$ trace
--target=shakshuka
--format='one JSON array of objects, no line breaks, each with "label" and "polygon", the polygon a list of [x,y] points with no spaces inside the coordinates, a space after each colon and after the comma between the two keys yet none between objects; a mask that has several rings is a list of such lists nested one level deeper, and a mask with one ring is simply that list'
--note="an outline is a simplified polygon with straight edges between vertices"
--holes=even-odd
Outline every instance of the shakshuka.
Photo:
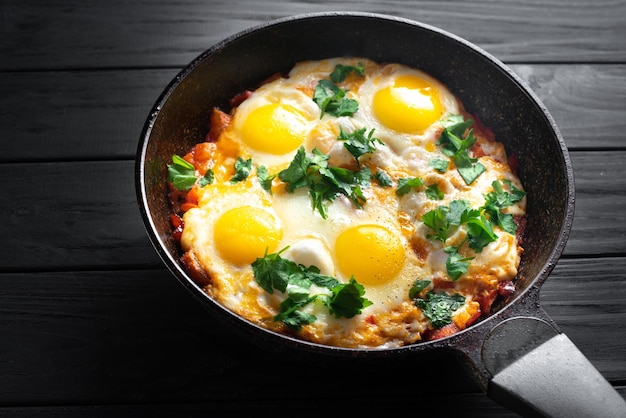
[{"label": "shakshuka", "polygon": [[515,155],[508,155],[492,131],[471,114],[447,87],[424,71],[393,63],[379,63],[357,56],[299,62],[286,74],[276,74],[255,88],[233,97],[228,109],[212,108],[205,142],[198,143],[185,155],[174,155],[167,169],[175,240],[180,241],[182,261],[192,279],[223,306],[265,328],[319,344],[364,349],[391,348],[452,335],[486,316],[497,298],[513,295],[522,250],[526,200],[524,189],[515,171]]}]

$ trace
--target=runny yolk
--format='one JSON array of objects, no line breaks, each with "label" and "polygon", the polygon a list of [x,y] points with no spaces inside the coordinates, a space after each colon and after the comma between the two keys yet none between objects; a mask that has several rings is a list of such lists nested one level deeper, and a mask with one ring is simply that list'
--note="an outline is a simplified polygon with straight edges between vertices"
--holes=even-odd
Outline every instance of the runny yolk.
[{"label": "runny yolk", "polygon": [[270,253],[275,251],[282,236],[282,229],[274,216],[264,209],[250,206],[242,206],[226,211],[216,222],[214,232],[215,246],[222,257],[226,260],[235,264],[250,264],[258,258],[263,257],[266,251]]},{"label": "runny yolk", "polygon": [[285,104],[274,103],[259,107],[251,111],[242,125],[241,130],[241,136],[243,140],[247,145],[256,150],[277,155],[288,153],[296,149],[302,144],[306,131],[306,119],[302,113],[292,106]]},{"label": "runny yolk", "polygon": [[431,125],[443,116],[443,109],[437,88],[424,79],[414,76],[406,75],[397,77],[391,85],[376,92],[373,99],[373,111],[377,118],[387,127],[400,132],[421,134]]},{"label": "runny yolk", "polygon": [[382,226],[374,224],[362,224],[348,229],[340,234],[335,243],[335,255],[339,269],[346,277],[354,276],[357,282],[368,285],[382,284],[396,277],[405,263],[405,255],[404,248],[400,239],[388,229]]}]

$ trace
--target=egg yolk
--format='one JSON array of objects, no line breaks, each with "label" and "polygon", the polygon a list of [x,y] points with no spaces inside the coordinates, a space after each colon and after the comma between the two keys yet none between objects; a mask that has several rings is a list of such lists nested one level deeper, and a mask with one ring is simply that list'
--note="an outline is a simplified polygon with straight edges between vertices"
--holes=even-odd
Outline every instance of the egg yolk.
[{"label": "egg yolk", "polygon": [[214,232],[215,245],[221,256],[228,261],[235,264],[250,264],[258,258],[263,257],[266,251],[269,253],[274,252],[282,236],[282,231],[275,217],[264,209],[248,206],[241,206],[225,212],[216,222]]},{"label": "egg yolk", "polygon": [[292,106],[285,104],[274,103],[259,107],[251,111],[242,125],[241,132],[241,136],[244,142],[253,149],[264,152],[277,155],[288,153],[296,149],[301,145],[306,134],[306,119],[300,111]]},{"label": "egg yolk", "polygon": [[387,127],[403,133],[423,133],[428,127],[441,118],[443,109],[437,89],[427,81],[419,77],[406,75],[396,78],[393,84],[376,92],[373,99],[373,110],[377,118]]},{"label": "egg yolk", "polygon": [[372,285],[382,284],[394,278],[401,270],[405,262],[405,255],[404,248],[400,239],[385,227],[373,224],[364,224],[347,229],[338,236],[335,245],[335,254],[339,270],[346,276],[354,276],[358,283]]}]

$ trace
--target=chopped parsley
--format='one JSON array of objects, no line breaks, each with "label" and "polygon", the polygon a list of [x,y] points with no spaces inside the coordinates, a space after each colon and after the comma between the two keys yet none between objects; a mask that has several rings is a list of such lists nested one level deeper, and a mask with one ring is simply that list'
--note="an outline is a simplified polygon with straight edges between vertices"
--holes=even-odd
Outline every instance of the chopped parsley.
[{"label": "chopped parsley", "polygon": [[414,298],[423,290],[429,286],[431,282],[430,280],[420,279],[416,279],[413,284],[409,291],[409,296],[410,298]]},{"label": "chopped parsley", "polygon": [[332,166],[328,165],[329,156],[314,148],[311,156],[307,156],[304,147],[300,147],[289,166],[278,173],[279,179],[286,183],[288,192],[292,192],[297,188],[308,187],[313,208],[319,212],[322,218],[326,219],[328,215],[326,205],[341,195],[346,196],[357,208],[361,208],[366,201],[362,189],[370,186],[371,170],[367,167],[355,172],[341,167]]},{"label": "chopped parsley", "polygon": [[439,188],[437,184],[428,185],[425,192],[427,197],[433,200],[441,200],[444,198],[444,194]]},{"label": "chopped parsley", "polygon": [[261,187],[271,195],[272,191],[271,189],[273,180],[277,177],[277,174],[269,175],[267,168],[262,165],[257,168],[257,176]]},{"label": "chopped parsley", "polygon": [[354,73],[359,76],[364,77],[365,75],[365,69],[363,63],[359,63],[357,66],[337,64],[333,70],[330,75],[330,79],[335,83],[339,83],[345,80],[350,73]]},{"label": "chopped parsley", "polygon": [[511,214],[503,214],[501,210],[511,206],[521,200],[527,193],[515,187],[510,180],[503,180],[502,183],[508,187],[510,192],[505,191],[499,181],[492,182],[493,191],[484,195],[485,199],[485,204],[483,207],[484,212],[489,218],[492,224],[500,226],[504,231],[514,235],[517,230],[517,226]]},{"label": "chopped parsley", "polygon": [[380,139],[373,137],[374,129],[371,129],[366,136],[366,128],[358,129],[351,133],[346,133],[341,126],[340,129],[340,133],[337,139],[344,142],[344,147],[355,157],[356,161],[360,164],[359,158],[363,155],[373,153],[376,149],[377,145],[382,145],[384,144]]},{"label": "chopped parsley", "polygon": [[434,158],[429,161],[429,166],[441,173],[445,173],[448,169],[449,161],[442,159]]},{"label": "chopped parsley", "polygon": [[313,100],[321,109],[321,113],[320,118],[326,113],[333,116],[351,116],[358,111],[359,106],[356,100],[345,97],[347,91],[338,87],[330,80],[323,79],[318,81],[318,83],[314,89]]},{"label": "chopped parsley", "polygon": [[196,177],[195,167],[190,163],[177,155],[173,155],[172,158],[173,164],[167,164],[168,174],[168,183],[170,181],[177,190],[188,191],[197,183],[200,187],[203,187],[214,182],[214,173],[210,168],[203,177]]},{"label": "chopped parsley", "polygon": [[424,314],[430,321],[434,328],[438,329],[452,322],[452,313],[464,304],[465,301],[465,297],[459,294],[450,295],[446,293],[442,293],[428,292],[425,299],[419,298],[415,299],[415,305],[423,310]]},{"label": "chopped parsley", "polygon": [[197,180],[195,173],[195,167],[190,163],[177,155],[173,155],[172,158],[173,164],[167,164],[168,172],[168,182],[172,183],[175,188],[182,191],[187,191],[191,189]]},{"label": "chopped parsley", "polygon": [[[472,130],[468,128],[474,123],[471,119],[463,120],[462,115],[451,115],[444,122],[445,129],[442,132],[436,144],[442,146],[441,150],[443,154],[452,158],[456,166],[459,173],[468,186],[485,171],[485,167],[475,158],[469,157],[469,150],[476,140]],[[465,134],[468,129],[470,130]]]},{"label": "chopped parsley", "polygon": [[[326,306],[331,314],[338,318],[344,317],[349,318],[361,313],[363,308],[369,306],[373,303],[364,297],[365,292],[364,287],[352,277],[348,283],[340,283],[336,278],[319,274],[320,270],[315,266],[306,267],[280,256],[288,248],[285,248],[277,253],[267,254],[261,258],[257,258],[252,266],[256,282],[267,292],[272,295],[275,289],[288,296],[280,303],[279,312],[273,319],[281,322],[291,329],[298,330],[304,325],[312,323],[316,320],[316,316],[302,311],[304,307],[318,299]],[[326,289],[326,293],[311,294],[312,285]]]},{"label": "chopped parsley", "polygon": [[422,187],[424,184],[422,179],[418,177],[411,178],[399,178],[397,188],[395,193],[399,196],[403,196],[409,193],[413,189]]},{"label": "chopped parsley", "polygon": [[[484,247],[498,238],[492,228],[491,224],[480,210],[471,208],[467,200],[454,200],[447,206],[442,205],[423,214],[422,222],[434,232],[427,238],[441,241],[445,244],[447,239],[456,231],[459,226],[465,225],[467,233],[467,241],[470,248],[476,252],[481,252]],[[448,254],[446,265],[448,276],[453,280],[457,280],[461,275],[466,273],[472,257],[465,258],[458,254],[458,250],[465,242],[456,247],[450,246],[443,248]]]},{"label": "chopped parsley", "polygon": [[245,160],[243,157],[239,157],[235,163],[234,168],[235,166],[235,175],[231,178],[230,182],[235,183],[243,181],[247,179],[251,172],[252,168],[252,160],[250,159]]},{"label": "chopped parsley", "polygon": [[372,178],[376,180],[381,187],[390,187],[393,183],[393,182],[389,175],[383,170],[379,168],[378,167],[376,171],[372,176]]},{"label": "chopped parsley", "polygon": [[458,253],[460,246],[451,246],[443,248],[445,252],[448,253],[448,257],[446,261],[446,266],[447,272],[451,279],[455,281],[459,279],[461,275],[466,274],[469,267],[470,262],[475,257],[464,257]]}]

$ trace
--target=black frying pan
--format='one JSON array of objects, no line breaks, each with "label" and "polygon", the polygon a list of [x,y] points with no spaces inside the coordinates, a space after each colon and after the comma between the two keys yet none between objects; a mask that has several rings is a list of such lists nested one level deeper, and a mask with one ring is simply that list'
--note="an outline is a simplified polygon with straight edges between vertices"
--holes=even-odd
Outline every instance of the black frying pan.
[{"label": "black frying pan", "polygon": [[[375,14],[339,12],[301,15],[282,19],[241,32],[212,47],[193,61],[170,83],[156,103],[144,127],[138,149],[136,168],[137,196],[150,239],[164,262],[182,284],[201,300],[210,311],[258,343],[272,348],[355,358],[391,357],[433,350],[452,349],[458,354],[479,386],[494,400],[524,415],[555,416],[626,416],[626,403],[539,306],[539,290],[560,257],[570,231],[574,210],[574,180],[567,149],[549,113],[525,84],[506,66],[480,49],[464,40],[436,28],[399,18]],[[527,220],[523,255],[517,279],[517,294],[495,306],[489,317],[459,333],[444,339],[388,350],[365,350],[330,347],[305,342],[271,332],[235,315],[212,300],[193,282],[179,262],[180,250],[172,239],[166,185],[166,167],[173,154],[183,154],[205,138],[210,109],[217,105],[228,110],[228,99],[256,85],[276,72],[286,72],[298,61],[336,56],[359,56],[382,62],[396,62],[419,68],[441,80],[458,96],[470,113],[478,115],[487,126],[491,127],[509,152],[518,155],[518,173],[528,194]]]}]

